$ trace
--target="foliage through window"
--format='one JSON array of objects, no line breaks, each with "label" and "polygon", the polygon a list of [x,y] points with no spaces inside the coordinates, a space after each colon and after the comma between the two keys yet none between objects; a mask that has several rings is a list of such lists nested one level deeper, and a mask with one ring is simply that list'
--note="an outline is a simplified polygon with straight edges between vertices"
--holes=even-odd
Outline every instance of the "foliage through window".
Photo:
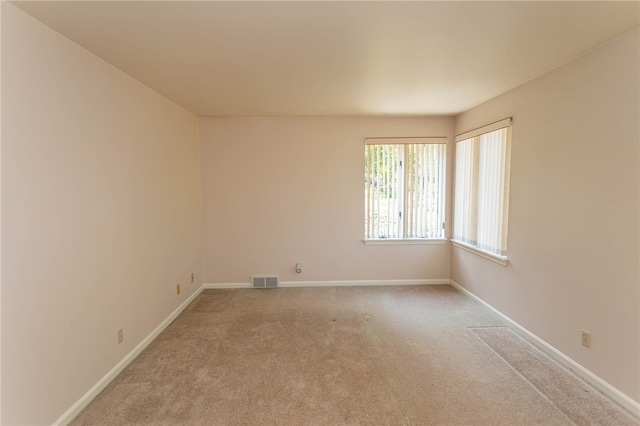
[{"label": "foliage through window", "polygon": [[365,239],[417,239],[444,238],[446,138],[373,138],[365,140]]}]

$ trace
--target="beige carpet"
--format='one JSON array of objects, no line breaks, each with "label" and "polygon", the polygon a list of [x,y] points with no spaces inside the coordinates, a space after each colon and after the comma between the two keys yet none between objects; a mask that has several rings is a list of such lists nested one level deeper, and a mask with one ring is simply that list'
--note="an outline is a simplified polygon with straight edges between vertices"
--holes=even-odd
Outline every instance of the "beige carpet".
[{"label": "beige carpet", "polygon": [[[284,288],[273,290],[206,290],[73,421],[73,425],[168,425],[263,424],[294,425],[313,424],[430,425],[570,425],[575,423],[554,402],[480,339],[471,327],[492,327],[505,325],[486,309],[449,286]],[[588,420],[592,424],[609,424],[598,407]]]},{"label": "beige carpet", "polygon": [[472,330],[508,364],[544,395],[577,425],[587,425],[595,423],[605,425],[638,425],[637,421],[629,414],[617,406],[587,383],[568,371],[562,366],[505,327],[492,327],[490,328],[476,328]]}]

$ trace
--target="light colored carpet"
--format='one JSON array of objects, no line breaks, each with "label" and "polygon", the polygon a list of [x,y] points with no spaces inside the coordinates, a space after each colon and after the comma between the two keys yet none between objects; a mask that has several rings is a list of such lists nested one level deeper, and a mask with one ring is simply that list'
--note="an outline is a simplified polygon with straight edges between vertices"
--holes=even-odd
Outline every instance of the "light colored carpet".
[{"label": "light colored carpet", "polygon": [[492,327],[490,328],[476,328],[472,330],[508,364],[528,381],[544,395],[577,425],[599,424],[604,425],[637,425],[638,423],[631,415],[616,405],[588,384],[570,372],[536,348],[505,327]]},{"label": "light colored carpet", "polygon": [[206,290],[73,421],[72,425],[196,425],[233,424],[324,425],[342,424],[401,425],[405,424],[478,425],[572,425],[572,420],[553,402],[499,356],[468,327],[505,326],[486,309],[449,286],[284,288],[272,290]]}]

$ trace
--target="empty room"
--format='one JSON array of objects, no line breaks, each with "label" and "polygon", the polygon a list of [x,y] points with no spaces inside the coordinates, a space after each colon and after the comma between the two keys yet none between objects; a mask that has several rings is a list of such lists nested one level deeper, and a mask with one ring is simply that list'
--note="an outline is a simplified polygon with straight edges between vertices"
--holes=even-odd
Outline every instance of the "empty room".
[{"label": "empty room", "polygon": [[640,1],[499,2],[45,1],[1,1],[0,6],[1,154],[0,423],[4,425],[422,424],[463,425],[640,425]]}]

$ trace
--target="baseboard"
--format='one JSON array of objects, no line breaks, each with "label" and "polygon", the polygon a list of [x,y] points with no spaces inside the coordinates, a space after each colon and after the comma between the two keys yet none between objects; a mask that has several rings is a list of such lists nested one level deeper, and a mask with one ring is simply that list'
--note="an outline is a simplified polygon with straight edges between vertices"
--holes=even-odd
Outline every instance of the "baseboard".
[{"label": "baseboard", "polygon": [[282,287],[326,287],[349,286],[396,286],[419,285],[445,285],[449,284],[449,279],[406,279],[404,280],[356,280],[334,281],[297,281],[281,282],[278,284]]},{"label": "baseboard", "polygon": [[513,330],[524,337],[549,356],[570,370],[611,399],[636,416],[640,417],[640,404],[605,381],[552,346],[504,314],[493,307],[476,295],[459,284],[452,280],[449,280],[451,286],[488,308],[502,319],[512,326]]},{"label": "baseboard", "polygon": [[86,393],[70,408],[59,418],[52,424],[57,425],[66,425],[70,422],[128,365],[185,309],[201,292],[203,287],[197,290],[179,306],[146,337],[130,352]]},{"label": "baseboard", "polygon": [[[415,285],[449,285],[449,279],[407,279],[403,280],[352,280],[330,281],[281,281],[279,284],[280,287],[326,287],[349,286],[389,286],[394,285],[398,286]],[[243,288],[251,288],[251,283],[208,283],[203,286],[204,289],[220,289]]]},{"label": "baseboard", "polygon": [[251,283],[249,282],[245,282],[247,283],[206,283],[203,285],[203,289],[223,289],[244,288],[251,288]]},{"label": "baseboard", "polygon": [[[415,285],[450,285],[485,306],[509,324],[518,332],[533,342],[537,347],[557,361],[574,372],[597,389],[635,415],[640,417],[640,404],[615,388],[599,377],[568,357],[528,330],[499,311],[471,292],[452,280],[446,279],[413,279],[411,280],[361,280],[339,281],[302,281],[280,282],[281,287],[320,287],[353,286]],[[207,283],[197,290],[179,306],[159,325],[97,383],[59,418],[55,421],[53,425],[66,425],[74,418],[128,365],[200,294],[203,289],[242,288],[250,288],[250,283]]]}]

